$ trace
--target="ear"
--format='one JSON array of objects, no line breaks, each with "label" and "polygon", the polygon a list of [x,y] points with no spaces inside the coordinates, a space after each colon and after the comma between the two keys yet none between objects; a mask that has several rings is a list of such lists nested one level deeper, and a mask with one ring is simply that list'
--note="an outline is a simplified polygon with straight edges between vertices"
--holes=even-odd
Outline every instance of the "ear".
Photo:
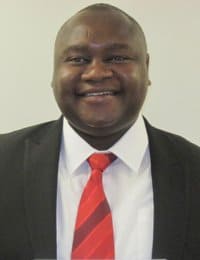
[{"label": "ear", "polygon": [[146,59],[147,73],[148,74],[147,77],[148,75],[147,80],[147,86],[150,86],[151,84],[151,80],[149,78],[149,69],[150,57],[148,53],[146,55]]}]

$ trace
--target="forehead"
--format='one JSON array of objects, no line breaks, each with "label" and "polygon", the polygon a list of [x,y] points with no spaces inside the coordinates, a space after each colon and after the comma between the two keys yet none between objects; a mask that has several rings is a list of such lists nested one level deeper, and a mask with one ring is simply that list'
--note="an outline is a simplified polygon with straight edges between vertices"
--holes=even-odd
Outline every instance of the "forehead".
[{"label": "forehead", "polygon": [[113,11],[84,11],[77,14],[73,17],[66,23],[63,26],[58,34],[56,43],[58,49],[64,46],[66,47],[71,45],[91,43],[96,44],[106,44],[107,42],[112,43],[122,43],[126,42],[133,41],[133,38],[138,38],[139,36],[137,29],[131,22],[129,18],[119,12]]}]

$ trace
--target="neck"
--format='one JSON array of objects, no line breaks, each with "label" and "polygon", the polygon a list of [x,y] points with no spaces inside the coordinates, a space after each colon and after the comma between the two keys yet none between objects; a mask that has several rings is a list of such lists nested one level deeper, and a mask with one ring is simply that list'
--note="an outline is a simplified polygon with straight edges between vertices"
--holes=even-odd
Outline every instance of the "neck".
[{"label": "neck", "polygon": [[85,141],[93,147],[98,150],[106,150],[108,149],[116,143],[124,134],[130,127],[130,126],[115,133],[107,134],[109,135],[102,136],[102,131],[104,130],[101,130],[101,134],[98,135],[98,134],[95,135],[86,133],[79,130],[75,128],[71,125],[71,126]]}]

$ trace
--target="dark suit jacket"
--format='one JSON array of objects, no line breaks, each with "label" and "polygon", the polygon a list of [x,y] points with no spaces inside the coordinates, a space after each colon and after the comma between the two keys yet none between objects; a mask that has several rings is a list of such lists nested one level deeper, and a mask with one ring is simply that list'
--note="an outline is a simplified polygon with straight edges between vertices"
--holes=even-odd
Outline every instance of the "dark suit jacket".
[{"label": "dark suit jacket", "polygon": [[[56,204],[57,174],[62,125],[62,119],[17,131],[9,134],[0,135],[0,260],[8,260],[51,259],[56,258]],[[166,258],[169,260],[200,260],[200,148],[190,143],[182,138],[154,128],[146,122],[147,129],[149,137],[152,168],[152,174],[154,197],[154,227],[153,258]]]}]

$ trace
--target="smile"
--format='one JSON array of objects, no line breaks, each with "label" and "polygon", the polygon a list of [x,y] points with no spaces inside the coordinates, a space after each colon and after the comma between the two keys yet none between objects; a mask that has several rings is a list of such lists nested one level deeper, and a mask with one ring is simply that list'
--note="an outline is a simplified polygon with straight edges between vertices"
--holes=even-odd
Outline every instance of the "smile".
[{"label": "smile", "polygon": [[82,96],[88,97],[99,96],[105,96],[112,95],[110,96],[116,95],[116,93],[111,91],[103,91],[101,92],[97,92],[87,93]]},{"label": "smile", "polygon": [[76,94],[80,97],[96,97],[111,96],[115,96],[120,93],[120,91],[115,89],[116,90],[112,89],[89,89],[91,90],[82,91]]}]

